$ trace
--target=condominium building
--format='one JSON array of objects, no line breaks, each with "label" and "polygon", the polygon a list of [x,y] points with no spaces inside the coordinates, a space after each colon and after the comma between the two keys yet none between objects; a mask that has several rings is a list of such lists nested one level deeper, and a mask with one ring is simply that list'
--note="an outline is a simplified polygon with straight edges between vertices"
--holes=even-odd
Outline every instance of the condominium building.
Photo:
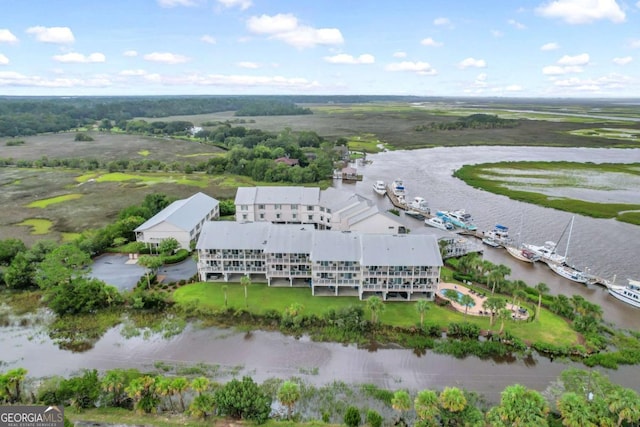
[{"label": "condominium building", "polygon": [[239,281],[241,276],[249,275],[257,280],[264,280],[269,285],[310,287],[313,295],[352,295],[361,298],[376,294],[385,299],[411,300],[419,298],[432,300],[438,283],[442,261],[436,239],[433,235],[419,234],[414,235],[370,234],[349,231],[317,230],[311,225],[278,225],[265,222],[242,223],[217,221],[205,223],[196,246],[198,253],[198,272],[201,280]]},{"label": "condominium building", "polygon": [[396,234],[401,234],[407,232],[405,226],[390,214],[379,209],[371,200],[356,193],[338,190],[330,187],[323,191],[318,188],[286,186],[280,187],[267,186],[263,187],[240,187],[237,191],[235,201],[237,222],[257,222],[264,221],[279,224],[309,224],[318,229]]}]

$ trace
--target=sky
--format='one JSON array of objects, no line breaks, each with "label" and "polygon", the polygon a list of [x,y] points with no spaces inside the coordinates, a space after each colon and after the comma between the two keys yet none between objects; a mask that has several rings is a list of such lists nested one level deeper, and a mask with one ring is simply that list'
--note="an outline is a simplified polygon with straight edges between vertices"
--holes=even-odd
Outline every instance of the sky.
[{"label": "sky", "polygon": [[0,95],[59,96],[98,95],[259,95],[263,94],[464,96],[493,97],[640,97],[640,0],[374,0],[0,0]]}]

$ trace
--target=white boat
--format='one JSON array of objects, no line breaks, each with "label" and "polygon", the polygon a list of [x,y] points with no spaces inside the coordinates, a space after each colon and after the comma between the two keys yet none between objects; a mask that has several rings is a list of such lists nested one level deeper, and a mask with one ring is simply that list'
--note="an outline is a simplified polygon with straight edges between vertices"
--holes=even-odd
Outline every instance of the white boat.
[{"label": "white boat", "polygon": [[519,260],[525,262],[533,263],[539,260],[539,256],[531,251],[523,247],[509,246],[504,247],[510,255]]},{"label": "white boat", "polygon": [[436,216],[425,220],[425,224],[432,227],[442,230],[446,231],[450,231],[454,229],[454,227],[451,223],[446,221],[440,217]]},{"label": "white boat", "polygon": [[636,280],[628,279],[628,283],[626,286],[618,285],[610,285],[608,288],[609,293],[616,298],[635,307],[640,308],[640,281]]},{"label": "white boat", "polygon": [[385,182],[381,180],[377,180],[374,184],[373,187],[373,191],[380,195],[385,195],[386,193],[386,186]]},{"label": "white boat", "polygon": [[402,179],[398,178],[399,179],[394,180],[391,186],[391,189],[394,195],[399,198],[404,198],[406,194],[406,190]]},{"label": "white boat", "polygon": [[473,231],[477,229],[476,225],[473,222],[471,215],[465,212],[465,210],[459,209],[461,210],[449,211],[438,211],[436,215],[442,218],[444,221],[452,223],[455,226],[467,230]]},{"label": "white boat", "polygon": [[420,213],[429,213],[430,211],[427,203],[425,199],[421,197],[417,196],[407,205],[408,209],[419,212]]},{"label": "white boat", "polygon": [[541,261],[546,262],[544,263],[563,264],[566,260],[566,256],[561,255],[556,252],[557,243],[551,241],[547,241],[541,246],[530,244],[524,244],[523,246],[533,252],[539,255]]},{"label": "white boat", "polygon": [[419,220],[423,220],[425,219],[425,215],[419,212],[412,210],[407,210],[409,211],[405,211],[405,215],[406,215]]},{"label": "white boat", "polygon": [[[513,241],[509,235],[509,228],[500,224],[496,224],[492,230],[483,232],[483,243],[487,244],[490,246],[498,247],[512,245]],[[494,246],[495,243],[498,246]]]},{"label": "white boat", "polygon": [[585,284],[589,281],[589,277],[579,270],[565,263],[559,263],[547,262],[547,264],[553,272],[567,279],[578,283]]}]

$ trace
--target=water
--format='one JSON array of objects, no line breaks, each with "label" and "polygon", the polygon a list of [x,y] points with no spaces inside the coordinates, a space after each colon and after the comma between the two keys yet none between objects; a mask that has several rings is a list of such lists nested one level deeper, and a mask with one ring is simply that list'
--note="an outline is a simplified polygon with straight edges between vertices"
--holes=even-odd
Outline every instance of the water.
[{"label": "water", "polygon": [[[574,214],[511,200],[506,197],[473,188],[453,176],[453,172],[465,164],[475,164],[500,161],[566,161],[604,163],[640,163],[640,149],[608,149],[529,147],[494,147],[480,146],[384,152],[366,157],[373,162],[364,166],[358,165],[358,172],[364,175],[363,181],[353,184],[344,184],[334,181],[334,185],[355,191],[376,201],[384,209],[392,208],[389,200],[372,192],[372,185],[377,180],[392,181],[398,177],[404,180],[408,200],[418,195],[426,199],[432,211],[464,209],[472,215],[479,230],[490,230],[496,223],[509,226],[512,237],[517,237],[522,222],[519,239],[525,243],[541,244],[548,240],[557,241]],[[640,227],[608,219],[597,219],[576,215],[568,254],[572,265],[610,280],[616,277],[616,283],[626,283],[627,278],[640,278],[640,268],[637,259],[640,249]],[[605,319],[621,327],[640,329],[640,311],[611,297],[603,287],[578,285],[558,276],[543,264],[527,265],[514,259],[503,250],[485,247],[484,257],[492,262],[509,266],[512,271],[511,278],[523,280],[532,286],[542,281],[549,286],[551,294],[578,294],[603,307]],[[442,233],[412,218],[402,215],[398,218],[415,233]],[[564,254],[567,239],[566,235],[558,247],[558,252]],[[640,188],[633,193],[635,201],[640,196]]]}]

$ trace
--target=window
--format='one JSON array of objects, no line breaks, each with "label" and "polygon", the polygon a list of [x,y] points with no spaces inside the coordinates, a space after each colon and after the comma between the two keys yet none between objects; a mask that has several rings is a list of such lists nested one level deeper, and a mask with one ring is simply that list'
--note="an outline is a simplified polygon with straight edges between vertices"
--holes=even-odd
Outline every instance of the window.
[{"label": "window", "polygon": [[259,203],[258,208],[262,210],[265,209],[265,205],[264,204],[260,204]]},{"label": "window", "polygon": [[296,210],[298,209],[298,205],[296,204],[292,204],[291,206],[291,210]]},{"label": "window", "polygon": [[242,214],[242,218],[243,220],[247,220],[248,217],[247,214]]},{"label": "window", "polygon": [[327,208],[326,211],[329,215],[331,213],[331,209]]},{"label": "window", "polygon": [[248,206],[246,205],[241,205],[241,209],[242,211],[246,211],[248,210]]},{"label": "window", "polygon": [[265,218],[265,214],[264,213],[260,213],[259,217],[261,218],[259,219],[264,219]]},{"label": "window", "polygon": [[324,207],[320,207],[320,211],[323,212],[325,211],[325,208]]},{"label": "window", "polygon": [[293,219],[297,219],[297,214],[294,213],[292,216]]},{"label": "window", "polygon": [[277,214],[276,215],[276,219],[280,219],[281,218],[281,214],[279,213]]},{"label": "window", "polygon": [[281,209],[281,204],[276,204],[275,203],[274,208],[277,210]]},{"label": "window", "polygon": [[308,220],[311,221],[313,220],[313,215],[308,215]]},{"label": "window", "polygon": [[312,211],[314,210],[314,206],[310,205],[308,205],[307,208],[308,211]]}]

